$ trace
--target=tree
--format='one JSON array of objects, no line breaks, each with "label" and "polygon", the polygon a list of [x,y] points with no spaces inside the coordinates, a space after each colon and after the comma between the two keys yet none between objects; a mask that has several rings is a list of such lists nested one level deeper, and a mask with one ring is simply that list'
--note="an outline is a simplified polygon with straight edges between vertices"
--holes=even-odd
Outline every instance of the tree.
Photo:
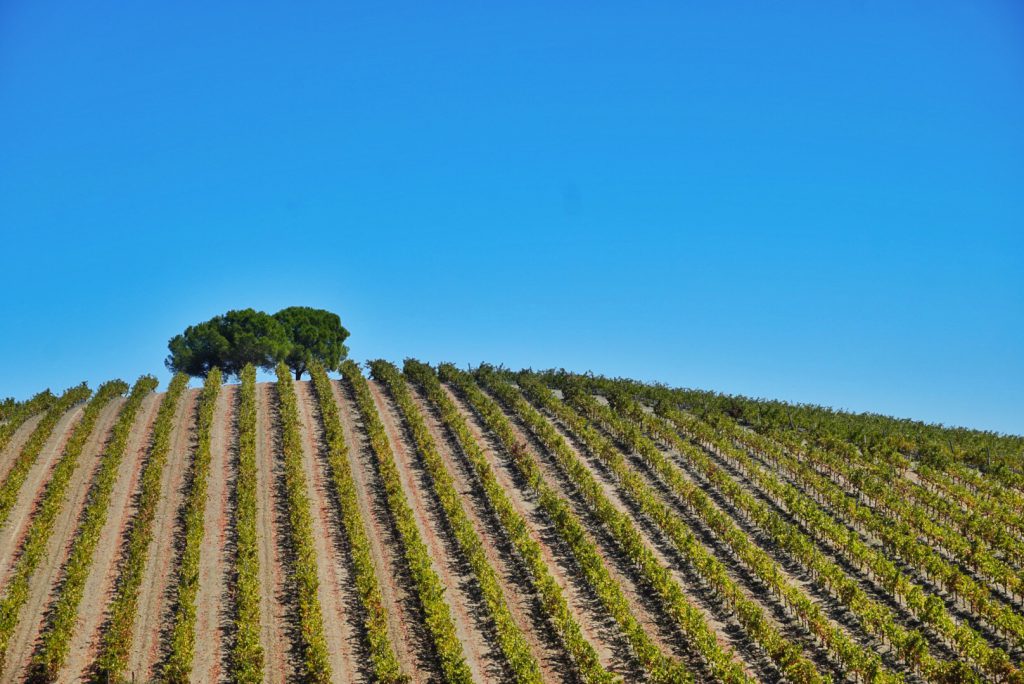
[{"label": "tree", "polygon": [[205,377],[214,368],[220,368],[224,374],[238,376],[247,363],[268,370],[288,355],[291,345],[284,327],[271,315],[251,309],[229,311],[210,320],[187,328],[184,332],[172,338],[168,344],[170,353],[164,364],[173,372],[184,372],[190,375]]},{"label": "tree", "polygon": [[350,333],[341,325],[340,316],[325,310],[297,306],[283,309],[273,316],[283,327],[291,347],[283,359],[295,375],[295,379],[299,381],[312,362],[318,362],[327,370],[339,370],[342,361],[347,357],[348,349],[344,343]]}]

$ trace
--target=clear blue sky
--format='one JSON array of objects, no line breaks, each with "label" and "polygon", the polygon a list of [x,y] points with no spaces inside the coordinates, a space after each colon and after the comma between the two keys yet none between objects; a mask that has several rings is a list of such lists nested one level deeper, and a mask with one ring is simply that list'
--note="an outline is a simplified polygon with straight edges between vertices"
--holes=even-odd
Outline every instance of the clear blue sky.
[{"label": "clear blue sky", "polygon": [[1024,433],[1024,5],[1017,0],[650,3],[126,3],[9,0],[0,4],[0,396],[154,371],[165,381],[166,340],[187,325],[230,308],[311,305],[337,310],[351,331],[352,357],[553,366]]}]

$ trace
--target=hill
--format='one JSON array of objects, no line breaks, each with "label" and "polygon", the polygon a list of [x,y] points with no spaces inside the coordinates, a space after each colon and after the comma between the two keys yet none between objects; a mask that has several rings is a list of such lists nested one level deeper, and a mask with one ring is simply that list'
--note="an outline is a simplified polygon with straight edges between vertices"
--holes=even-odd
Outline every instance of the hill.
[{"label": "hill", "polygon": [[294,381],[282,366],[276,383],[257,382],[250,367],[235,384],[212,372],[201,390],[178,375],[162,393],[148,376],[130,387],[121,381],[0,405],[0,681],[460,681],[487,682],[732,681],[1024,681],[1024,478],[1019,437],[560,372],[514,372],[487,366],[467,371],[407,361],[403,369],[373,361],[368,377],[350,361],[336,379],[314,368],[312,381]]}]

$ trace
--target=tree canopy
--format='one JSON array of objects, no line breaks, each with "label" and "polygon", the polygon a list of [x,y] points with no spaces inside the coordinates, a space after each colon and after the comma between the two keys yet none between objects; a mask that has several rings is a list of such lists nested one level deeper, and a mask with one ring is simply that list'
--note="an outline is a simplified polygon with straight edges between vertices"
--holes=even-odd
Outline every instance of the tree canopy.
[{"label": "tree canopy", "polygon": [[204,377],[217,366],[224,374],[238,376],[247,363],[270,371],[280,361],[285,361],[299,380],[312,362],[320,362],[327,370],[337,370],[349,351],[343,343],[350,333],[342,326],[338,315],[328,311],[304,307],[289,307],[273,315],[252,309],[233,310],[187,328],[184,332],[171,338],[168,344],[170,353],[164,363],[170,371]]},{"label": "tree canopy", "polygon": [[295,374],[298,381],[312,362],[319,362],[327,370],[339,370],[341,362],[347,357],[348,349],[344,343],[350,333],[341,325],[340,316],[329,311],[298,306],[284,309],[276,313],[273,317],[283,326],[291,345],[283,360]]}]

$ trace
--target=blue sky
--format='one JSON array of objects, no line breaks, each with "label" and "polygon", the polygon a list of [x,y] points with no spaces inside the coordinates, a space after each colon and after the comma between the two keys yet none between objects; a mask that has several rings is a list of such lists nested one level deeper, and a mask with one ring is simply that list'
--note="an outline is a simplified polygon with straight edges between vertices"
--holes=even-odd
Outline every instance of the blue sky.
[{"label": "blue sky", "polygon": [[155,371],[165,381],[166,340],[187,325],[230,308],[311,305],[336,310],[351,331],[351,356],[574,369],[1022,433],[1024,418],[1024,7],[1019,2],[425,3],[110,3],[7,1],[0,6],[1,395],[26,396],[39,389]]}]

